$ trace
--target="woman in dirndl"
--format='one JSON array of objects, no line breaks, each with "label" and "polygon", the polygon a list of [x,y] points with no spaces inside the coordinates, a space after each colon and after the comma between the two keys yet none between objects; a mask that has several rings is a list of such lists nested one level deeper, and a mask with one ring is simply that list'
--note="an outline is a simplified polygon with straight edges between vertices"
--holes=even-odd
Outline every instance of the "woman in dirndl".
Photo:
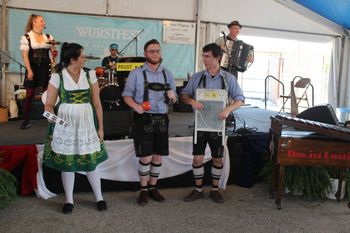
[{"label": "woman in dirndl", "polygon": [[[35,96],[36,89],[40,87],[43,93],[47,88],[51,73],[51,59],[56,59],[57,52],[53,43],[55,38],[52,35],[44,33],[44,28],[46,28],[44,17],[40,15],[32,14],[29,17],[25,30],[25,34],[21,37],[20,44],[20,50],[22,51],[22,55],[26,70],[23,85],[26,90],[26,96],[23,103],[23,118],[24,120],[21,125],[21,129],[26,129],[30,128],[30,114],[32,106],[32,102]],[[50,51],[51,53],[51,58],[50,57]]]},{"label": "woman in dirndl", "polygon": [[[63,213],[68,214],[72,212],[74,207],[73,196],[73,192],[75,176],[75,172],[81,171],[85,171],[95,196],[97,209],[102,212],[108,208],[102,196],[101,185],[99,173],[96,168],[98,164],[106,160],[108,156],[103,141],[103,122],[102,109],[99,94],[99,88],[94,70],[90,71],[83,68],[85,59],[83,47],[75,43],[63,43],[61,51],[61,59],[56,73],[52,74],[47,91],[47,100],[45,106],[45,111],[52,113],[56,113],[58,117],[63,119],[67,124],[61,124],[50,121],[47,140],[44,151],[44,164],[49,167],[61,171],[62,181],[66,197],[66,201],[63,207]],[[59,96],[59,103],[55,106],[56,101]]]}]

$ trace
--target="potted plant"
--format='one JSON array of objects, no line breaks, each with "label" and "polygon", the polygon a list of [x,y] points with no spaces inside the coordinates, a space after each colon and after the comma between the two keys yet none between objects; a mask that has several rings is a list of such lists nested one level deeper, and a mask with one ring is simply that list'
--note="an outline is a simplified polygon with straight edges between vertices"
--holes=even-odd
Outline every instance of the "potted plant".
[{"label": "potted plant", "polygon": [[[0,168],[0,209],[1,209],[5,208],[8,204],[15,200],[17,195],[16,190],[17,181],[15,177],[10,173],[6,170]],[[0,158],[1,160],[1,156]]]},{"label": "potted plant", "polygon": [[[331,188],[330,192],[327,194],[327,198],[335,200],[336,199],[336,193],[338,190],[338,189],[340,170],[336,168],[328,168],[327,170],[329,174],[330,178]],[[349,183],[350,175],[350,170],[348,169],[344,169],[343,174],[342,186],[341,190],[341,194],[340,199],[343,199],[346,194],[348,199],[350,198],[350,181]]]},{"label": "potted plant", "polygon": [[[300,195],[304,197],[309,200],[326,199],[327,195],[331,188],[330,180],[330,176],[326,167],[298,167],[286,166],[285,171],[285,188],[293,195]],[[265,165],[260,175],[264,177],[264,180],[268,182],[270,187],[271,182],[272,168],[272,162],[268,161]]]},{"label": "potted plant", "polygon": [[329,191],[331,186],[328,171],[327,173],[327,168],[321,167],[286,167],[285,180],[285,187],[289,189],[292,194],[300,194],[309,200],[326,199],[327,194]]},{"label": "potted plant", "polygon": [[345,194],[347,199],[350,200],[350,169],[348,168],[344,170],[343,179],[346,182],[345,187]]}]

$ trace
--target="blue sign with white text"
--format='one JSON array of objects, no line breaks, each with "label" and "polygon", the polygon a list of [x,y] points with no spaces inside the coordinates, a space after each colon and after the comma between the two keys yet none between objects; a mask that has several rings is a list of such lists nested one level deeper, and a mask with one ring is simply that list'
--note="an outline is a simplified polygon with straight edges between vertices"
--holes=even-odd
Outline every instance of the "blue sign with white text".
[{"label": "blue sign with white text", "polygon": [[[170,70],[176,78],[187,78],[186,73],[193,73],[194,69],[194,61],[195,45],[166,44],[161,42],[163,22],[158,20],[125,19],[96,16],[87,16],[61,13],[39,12],[34,12],[23,10],[9,9],[9,47],[12,57],[23,64],[19,47],[21,38],[24,34],[24,30],[28,17],[32,13],[41,15],[45,18],[46,26],[44,33],[52,34],[56,41],[63,42],[72,42],[80,44],[84,47],[85,54],[100,57],[101,60],[88,60],[85,64],[87,68],[93,69],[101,65],[102,58],[109,55],[109,45],[112,43],[117,43],[120,51],[125,48],[122,52],[122,56],[143,56],[143,46],[149,40],[154,38],[159,40],[161,44],[163,60],[162,64]],[[11,63],[9,69],[11,71],[19,71],[18,65]]]}]

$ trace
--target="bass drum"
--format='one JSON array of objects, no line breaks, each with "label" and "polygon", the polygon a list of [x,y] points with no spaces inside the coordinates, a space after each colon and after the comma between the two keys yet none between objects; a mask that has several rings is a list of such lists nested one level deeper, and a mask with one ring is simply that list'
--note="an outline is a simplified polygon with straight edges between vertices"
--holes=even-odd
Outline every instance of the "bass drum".
[{"label": "bass drum", "polygon": [[116,65],[116,74],[119,86],[120,86],[121,91],[123,91],[125,86],[126,81],[131,70],[142,65],[143,65],[146,60],[145,57],[122,57],[118,59],[118,63]]},{"label": "bass drum", "polygon": [[126,104],[125,104],[121,95],[121,91],[119,86],[115,85],[106,85],[108,86],[101,87],[100,90],[100,98],[103,110],[104,111],[125,110],[129,109]]}]

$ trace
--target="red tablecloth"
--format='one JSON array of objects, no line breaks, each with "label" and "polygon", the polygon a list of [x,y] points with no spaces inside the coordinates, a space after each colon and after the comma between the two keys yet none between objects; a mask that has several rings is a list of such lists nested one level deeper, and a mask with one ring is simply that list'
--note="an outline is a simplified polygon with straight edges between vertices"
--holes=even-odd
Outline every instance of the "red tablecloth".
[{"label": "red tablecloth", "polygon": [[37,181],[36,177],[38,169],[37,158],[38,151],[36,145],[24,145],[22,146],[0,146],[0,168],[6,169],[6,170],[10,171],[16,167],[23,162],[24,164],[23,172],[22,176],[21,195],[27,195],[32,193],[37,187]]}]

